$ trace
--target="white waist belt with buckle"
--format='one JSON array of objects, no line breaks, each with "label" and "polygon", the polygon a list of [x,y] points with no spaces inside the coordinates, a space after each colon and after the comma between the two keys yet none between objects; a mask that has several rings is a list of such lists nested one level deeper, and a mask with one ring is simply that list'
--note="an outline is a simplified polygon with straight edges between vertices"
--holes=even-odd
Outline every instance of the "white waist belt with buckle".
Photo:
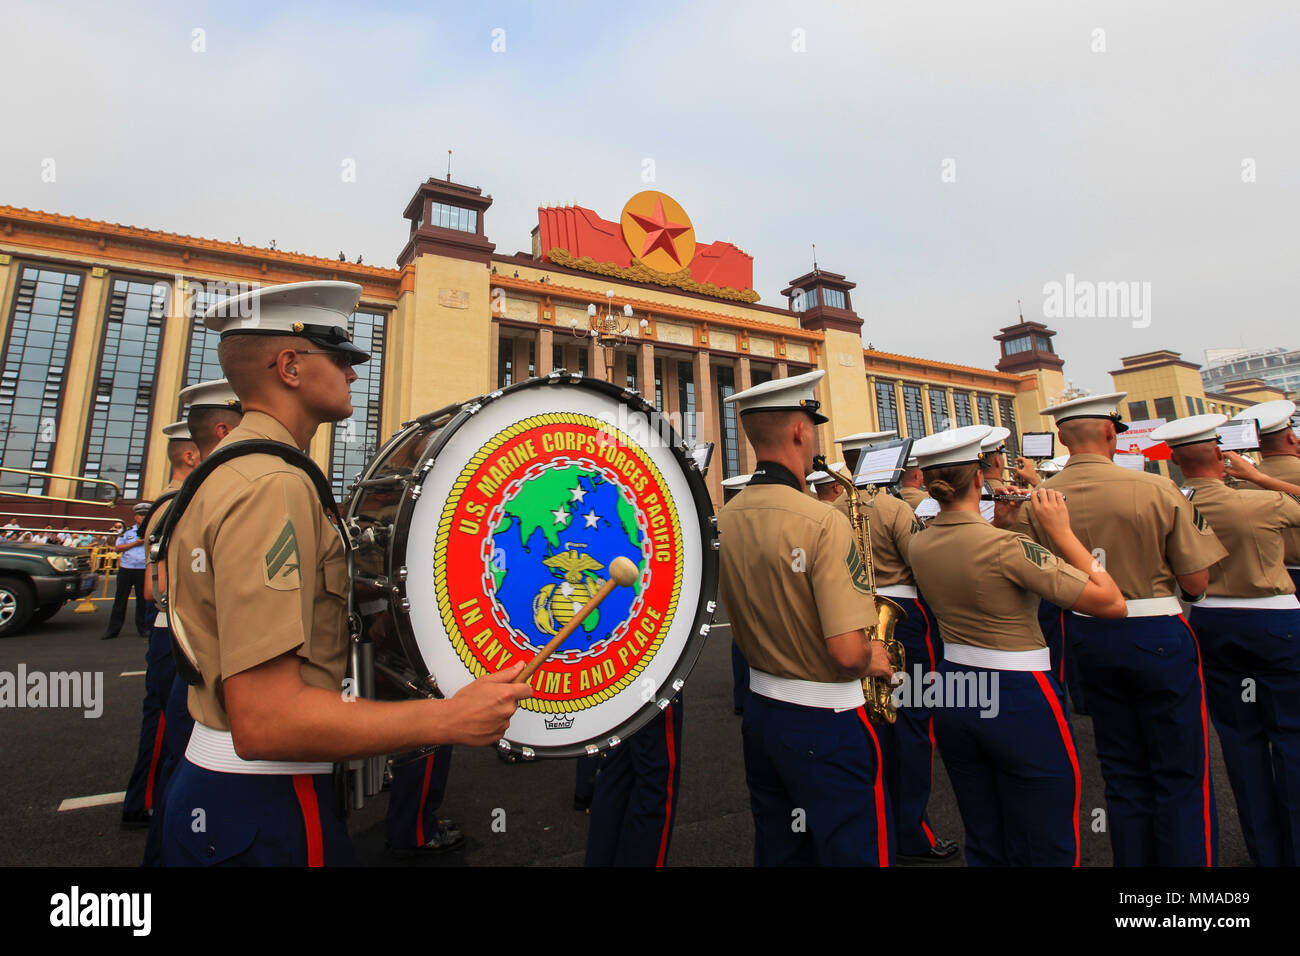
[{"label": "white waist belt with buckle", "polygon": [[1203,608],[1225,608],[1271,610],[1300,609],[1300,602],[1294,593],[1274,596],[1240,597],[1208,596],[1193,606]]},{"label": "white waist belt with buckle", "polygon": [[749,684],[750,690],[765,697],[804,706],[840,710],[853,709],[865,705],[865,699],[860,681],[822,683],[779,677],[751,667]]},{"label": "white waist belt with buckle", "polygon": [[154,625],[155,627],[164,628],[169,628],[167,613],[165,612],[167,611],[159,610],[155,618]]},{"label": "white waist belt with buckle", "polygon": [[1285,568],[1290,571],[1291,570],[1300,571],[1300,565],[1286,564]]},{"label": "white waist belt with buckle", "polygon": [[1047,671],[1051,669],[1050,653],[1046,647],[1025,651],[1008,651],[978,647],[970,645],[944,642],[944,660],[956,664],[999,670],[1016,671]]},{"label": "white waist belt with buckle", "polygon": [[333,763],[254,760],[245,760],[237,754],[233,745],[233,738],[229,732],[216,730],[196,721],[184,756],[192,763],[207,770],[226,773],[288,775],[332,773]]},{"label": "white waist belt with buckle", "polygon": [[[1182,607],[1177,599],[1172,596],[1144,599],[1126,600],[1127,614],[1128,618],[1145,617],[1174,616],[1182,614]],[[1092,617],[1077,611],[1071,612],[1081,617]]]},{"label": "white waist belt with buckle", "polygon": [[917,599],[918,595],[917,588],[912,585],[890,585],[876,588],[876,593],[886,597]]}]

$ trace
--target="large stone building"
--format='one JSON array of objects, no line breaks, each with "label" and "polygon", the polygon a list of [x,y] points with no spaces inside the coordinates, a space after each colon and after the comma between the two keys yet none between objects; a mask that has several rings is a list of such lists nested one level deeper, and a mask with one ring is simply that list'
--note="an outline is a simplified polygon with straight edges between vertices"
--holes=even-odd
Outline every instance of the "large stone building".
[{"label": "large stone building", "polygon": [[[852,307],[853,281],[818,267],[791,280],[780,305],[761,304],[752,288],[752,257],[730,243],[697,241],[687,213],[668,196],[651,190],[632,197],[616,222],[580,206],[540,208],[530,253],[499,254],[485,227],[492,197],[475,188],[432,178],[419,186],[404,212],[411,232],[392,269],[0,206],[0,467],[112,480],[128,501],[157,494],[169,477],[160,427],[183,413],[176,393],[187,384],[220,376],[215,337],[195,317],[214,298],[246,287],[318,279],[352,280],[364,288],[352,335],[375,356],[354,384],[354,418],[319,432],[310,450],[341,493],[400,422],[561,366],[639,390],[678,426],[687,441],[718,444],[708,482],[716,503],[722,478],[751,470],[754,461],[725,396],[762,381],[824,368],[821,397],[831,421],[822,438],[885,427],[913,437],[976,421],[1034,430],[1047,426],[1036,411],[1061,392],[1061,360],[1051,348],[1051,330],[1022,320],[996,335],[1003,353],[996,369],[937,362],[862,346],[863,320]],[[94,496],[98,487],[0,471],[0,489]],[[882,320],[873,337],[884,340],[888,323]]]}]

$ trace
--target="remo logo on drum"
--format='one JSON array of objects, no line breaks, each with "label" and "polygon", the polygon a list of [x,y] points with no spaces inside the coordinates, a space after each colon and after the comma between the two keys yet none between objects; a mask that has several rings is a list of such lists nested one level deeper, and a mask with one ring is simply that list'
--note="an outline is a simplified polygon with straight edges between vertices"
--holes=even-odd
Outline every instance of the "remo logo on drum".
[{"label": "remo logo on drum", "polygon": [[461,662],[477,677],[530,658],[555,636],[606,580],[610,563],[619,556],[632,560],[641,574],[632,588],[616,588],[531,679],[535,697],[521,703],[522,708],[556,717],[545,722],[548,729],[567,729],[579,711],[596,706],[631,686],[660,650],[678,605],[683,579],[682,529],[676,506],[662,474],[647,454],[606,422],[584,413],[539,414],[504,428],[481,447],[457,477],[440,515],[434,572],[439,613]]}]

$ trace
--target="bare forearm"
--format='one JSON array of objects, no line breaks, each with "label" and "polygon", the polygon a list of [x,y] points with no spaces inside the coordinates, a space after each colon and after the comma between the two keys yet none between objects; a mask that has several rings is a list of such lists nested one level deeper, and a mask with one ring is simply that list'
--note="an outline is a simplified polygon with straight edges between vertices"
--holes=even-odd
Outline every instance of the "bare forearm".
[{"label": "bare forearm", "polygon": [[450,700],[388,702],[362,699],[346,700],[342,694],[302,684],[296,694],[277,696],[237,717],[233,706],[229,714],[237,752],[244,758],[308,761],[336,761],[404,751],[434,744],[461,742],[456,734],[458,705]]}]

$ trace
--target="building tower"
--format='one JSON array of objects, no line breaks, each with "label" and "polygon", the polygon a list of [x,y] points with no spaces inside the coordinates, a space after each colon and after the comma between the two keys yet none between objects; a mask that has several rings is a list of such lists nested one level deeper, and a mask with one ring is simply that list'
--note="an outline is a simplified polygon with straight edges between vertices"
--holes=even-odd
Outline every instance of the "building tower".
[{"label": "building tower", "polygon": [[1020,322],[1001,329],[994,339],[1000,343],[1001,356],[996,366],[997,370],[1032,377],[1034,387],[1018,390],[1015,401],[1015,415],[1022,431],[1054,431],[1054,420],[1049,416],[1039,415],[1039,409],[1060,401],[1067,387],[1062,370],[1065,361],[1054,351],[1052,339],[1057,333],[1040,322],[1026,321],[1020,314]]}]

